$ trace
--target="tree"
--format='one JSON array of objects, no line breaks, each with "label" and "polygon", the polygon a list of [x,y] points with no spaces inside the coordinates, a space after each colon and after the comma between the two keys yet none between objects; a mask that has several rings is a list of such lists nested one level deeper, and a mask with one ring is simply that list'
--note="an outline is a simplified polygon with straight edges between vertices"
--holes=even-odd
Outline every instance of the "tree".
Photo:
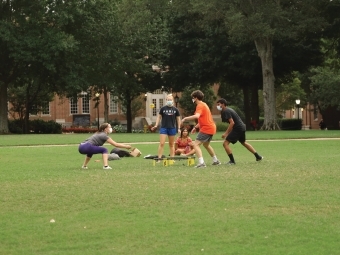
[{"label": "tree", "polygon": [[164,79],[162,79],[161,73],[153,72],[152,65],[163,66],[160,62],[161,56],[166,54],[164,46],[167,41],[168,32],[166,26],[166,21],[163,16],[169,2],[165,1],[158,1],[156,2],[147,0],[141,1],[122,0],[117,5],[116,15],[119,26],[120,41],[121,47],[119,51],[122,57],[122,74],[121,79],[115,81],[111,91],[117,96],[124,107],[126,111],[127,127],[127,132],[132,132],[132,102],[148,91],[153,91],[164,85]]},{"label": "tree", "polygon": [[301,81],[297,78],[292,78],[294,79],[290,82],[283,84],[277,89],[276,94],[276,111],[278,114],[278,118],[280,118],[280,114],[285,112],[285,111],[289,109],[294,108],[295,104],[295,100],[298,99],[302,100],[302,102],[306,102],[306,94],[301,86]]},{"label": "tree", "polygon": [[232,1],[229,9],[226,14],[231,36],[235,41],[253,40],[260,58],[262,67],[263,87],[264,109],[265,120],[262,129],[269,130],[273,130],[279,128],[276,122],[275,101],[275,79],[273,67],[273,63],[274,41],[289,38],[296,40],[311,32],[321,34],[322,27],[326,24],[325,20],[321,17],[318,8],[317,2],[313,1],[274,1],[270,0],[264,1],[252,1],[242,0],[240,1]]},{"label": "tree", "polygon": [[[47,2],[38,0],[26,1],[12,0],[12,1],[0,1],[0,42],[1,50],[0,55],[2,60],[0,66],[0,133],[8,133],[7,113],[8,89],[12,87],[29,86],[33,85],[37,88],[44,87],[44,91],[52,92],[57,90],[62,91],[65,83],[69,77],[74,77],[73,73],[66,69],[72,69],[68,61],[76,48],[76,43],[73,37],[66,33],[62,29],[67,22],[70,16],[65,13],[62,14],[59,10],[60,5],[65,5],[62,1]],[[74,12],[77,8],[66,9],[63,11]],[[26,107],[30,105],[27,100]],[[30,109],[26,109],[27,115]]]},{"label": "tree", "polygon": [[216,100],[216,95],[215,97],[214,92],[211,88],[211,87],[197,85],[195,86],[188,86],[184,89],[181,97],[179,100],[179,104],[180,104],[183,111],[182,115],[185,116],[193,115],[195,111],[196,107],[196,104],[193,104],[192,101],[191,93],[196,90],[201,90],[204,94],[204,96],[203,101],[208,105],[211,110],[214,105]]}]

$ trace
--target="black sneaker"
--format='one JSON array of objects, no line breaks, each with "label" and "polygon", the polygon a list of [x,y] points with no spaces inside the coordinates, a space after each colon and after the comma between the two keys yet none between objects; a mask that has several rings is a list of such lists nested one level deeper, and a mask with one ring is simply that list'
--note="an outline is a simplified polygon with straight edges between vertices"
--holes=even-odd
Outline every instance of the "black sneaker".
[{"label": "black sneaker", "polygon": [[225,163],[227,165],[235,165],[237,163],[230,161]]},{"label": "black sneaker", "polygon": [[260,156],[260,157],[255,160],[257,161],[263,161],[261,160],[265,157]]}]

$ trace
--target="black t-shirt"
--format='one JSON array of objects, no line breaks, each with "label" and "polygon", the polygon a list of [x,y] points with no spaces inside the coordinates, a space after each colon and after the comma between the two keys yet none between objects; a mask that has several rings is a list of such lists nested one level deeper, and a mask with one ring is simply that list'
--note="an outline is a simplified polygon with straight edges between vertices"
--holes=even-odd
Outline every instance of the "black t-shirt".
[{"label": "black t-shirt", "polygon": [[235,124],[234,123],[233,129],[242,131],[246,131],[246,127],[245,125],[239,116],[234,110],[230,108],[226,108],[226,109],[221,111],[221,114],[222,122],[228,122],[229,124],[229,119],[232,118]]},{"label": "black t-shirt", "polygon": [[159,113],[162,117],[161,124],[161,128],[177,128],[177,121],[176,117],[180,116],[179,111],[176,107],[163,106],[160,110]]}]

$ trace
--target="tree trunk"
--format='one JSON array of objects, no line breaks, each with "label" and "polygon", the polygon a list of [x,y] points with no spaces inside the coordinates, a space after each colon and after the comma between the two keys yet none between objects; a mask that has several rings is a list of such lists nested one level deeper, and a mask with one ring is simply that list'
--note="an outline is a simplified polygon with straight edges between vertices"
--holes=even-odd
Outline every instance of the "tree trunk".
[{"label": "tree trunk", "polygon": [[273,59],[272,54],[273,50],[272,39],[268,38],[264,38],[262,39],[256,39],[255,43],[259,57],[260,57],[262,66],[263,86],[264,110],[264,123],[260,130],[275,130],[280,129],[276,121],[275,98],[275,90],[274,83],[275,79],[273,71]]},{"label": "tree trunk", "polygon": [[129,98],[128,102],[127,100],[126,111],[127,127],[127,133],[132,133],[132,110],[131,105],[132,101],[130,97]]},{"label": "tree trunk", "polygon": [[7,92],[8,84],[0,82],[0,133],[5,134],[5,133],[9,133],[8,122],[8,107],[7,100],[8,102],[7,96]]},{"label": "tree trunk", "polygon": [[[109,103],[108,98],[107,94],[108,96],[108,92],[105,86],[103,91],[104,99],[103,105],[104,111],[104,123],[107,123],[109,118],[108,119],[109,113]],[[110,93],[110,100],[112,100],[111,95]]]}]

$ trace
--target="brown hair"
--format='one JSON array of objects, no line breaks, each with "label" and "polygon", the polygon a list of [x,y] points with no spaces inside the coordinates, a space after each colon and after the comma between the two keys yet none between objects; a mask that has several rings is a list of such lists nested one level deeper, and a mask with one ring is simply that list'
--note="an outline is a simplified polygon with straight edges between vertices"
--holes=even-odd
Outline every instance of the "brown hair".
[{"label": "brown hair", "polygon": [[188,132],[187,138],[188,136],[189,138],[189,133],[188,129],[187,128],[183,128],[181,131],[180,137],[182,138],[183,136],[183,132],[186,131]]},{"label": "brown hair", "polygon": [[201,101],[202,101],[204,97],[204,93],[203,92],[199,90],[196,90],[192,92],[191,95],[192,98],[196,98]]},{"label": "brown hair", "polygon": [[101,124],[97,132],[102,132],[111,124],[107,123],[102,123],[104,124]]}]

